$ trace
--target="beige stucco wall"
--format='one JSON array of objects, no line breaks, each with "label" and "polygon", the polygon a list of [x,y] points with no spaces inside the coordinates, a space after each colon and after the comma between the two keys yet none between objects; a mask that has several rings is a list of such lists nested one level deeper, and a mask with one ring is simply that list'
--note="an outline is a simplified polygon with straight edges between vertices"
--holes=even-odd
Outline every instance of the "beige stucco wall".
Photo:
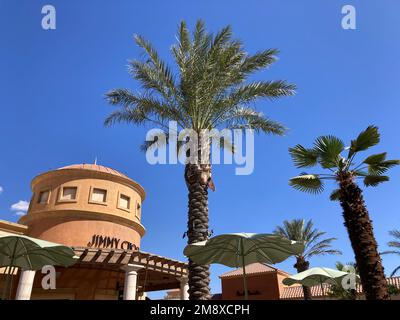
[{"label": "beige stucco wall", "polygon": [[[127,177],[93,170],[75,169],[60,169],[45,173],[34,178],[31,185],[33,194],[27,215],[22,217],[18,222],[28,227],[26,234],[30,236],[71,246],[87,246],[94,235],[119,239],[120,243],[127,240],[140,248],[140,240],[146,231],[140,222],[141,218],[141,208],[145,193],[141,186]],[[102,203],[92,201],[91,196],[93,188],[103,189],[107,191],[106,201]],[[76,200],[62,200],[61,196],[63,187],[77,187]],[[130,197],[130,208],[126,209],[119,206],[119,198],[121,194]],[[50,194],[46,203],[39,203],[40,192],[49,190]]]}]

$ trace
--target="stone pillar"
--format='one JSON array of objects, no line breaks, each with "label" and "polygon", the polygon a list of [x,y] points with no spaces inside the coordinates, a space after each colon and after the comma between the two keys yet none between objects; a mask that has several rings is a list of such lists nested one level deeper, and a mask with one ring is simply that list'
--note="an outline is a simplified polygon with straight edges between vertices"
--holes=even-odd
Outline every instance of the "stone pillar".
[{"label": "stone pillar", "polygon": [[177,279],[180,281],[180,294],[181,300],[189,300],[189,294],[188,292],[189,288],[188,281],[188,277],[185,276]]},{"label": "stone pillar", "polygon": [[31,270],[23,270],[21,272],[19,281],[16,295],[15,300],[30,300],[35,275],[35,271]]},{"label": "stone pillar", "polygon": [[137,284],[137,271],[142,268],[144,268],[140,265],[129,264],[122,267],[122,269],[125,270],[124,292],[123,297],[124,300],[135,300],[136,298]]}]

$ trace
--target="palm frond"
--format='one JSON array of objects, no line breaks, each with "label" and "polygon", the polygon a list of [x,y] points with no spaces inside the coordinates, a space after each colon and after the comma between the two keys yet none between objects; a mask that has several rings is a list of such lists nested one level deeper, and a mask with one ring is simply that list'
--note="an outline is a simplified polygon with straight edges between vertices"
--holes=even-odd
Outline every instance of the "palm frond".
[{"label": "palm frond", "polygon": [[343,141],[336,137],[331,135],[323,136],[316,139],[314,146],[314,150],[318,155],[318,159],[320,163],[323,168],[333,168],[339,166],[340,156],[344,149],[344,145]]},{"label": "palm frond", "polygon": [[239,68],[239,69],[241,73],[250,74],[256,71],[267,67],[274,63],[277,59],[277,55],[279,54],[279,50],[275,49],[268,49],[261,52],[257,53],[256,54],[247,56],[242,62]]},{"label": "palm frond", "polygon": [[333,201],[338,201],[340,197],[340,189],[335,189],[335,191],[334,189],[330,195],[330,200]]},{"label": "palm frond", "polygon": [[300,191],[305,192],[316,194],[320,193],[324,190],[324,186],[319,176],[318,175],[310,174],[302,174],[304,175],[297,176],[290,179],[289,184],[291,186],[296,189]]},{"label": "palm frond", "polygon": [[396,166],[400,164],[400,160],[386,160],[386,157],[387,153],[385,152],[386,153],[375,154],[368,157],[363,161],[363,163],[368,165],[368,170],[369,174],[376,175],[381,175],[387,171],[391,168]]},{"label": "palm frond", "polygon": [[337,238],[322,238],[326,233],[315,228],[312,220],[308,220],[306,223],[303,219],[294,219],[292,220],[284,220],[282,226],[277,226],[274,231],[275,234],[278,234],[290,240],[294,241],[305,242],[305,248],[302,254],[303,258],[311,257],[316,255],[333,254],[340,254],[341,252],[337,250],[331,249],[331,243]]},{"label": "palm frond", "polygon": [[228,115],[226,119],[222,119],[221,122],[224,121],[227,125],[227,129],[252,129],[257,132],[261,132],[269,134],[282,135],[285,133],[286,129],[283,125],[275,121],[271,120],[267,118],[261,113],[254,110],[250,108],[239,108],[234,110]]},{"label": "palm frond", "polygon": [[322,247],[324,248],[312,250],[308,255],[307,253],[307,257],[310,257],[324,255],[341,255],[342,253],[342,251],[333,249],[325,249],[329,247]]},{"label": "palm frond", "polygon": [[185,70],[185,66],[189,57],[189,52],[191,45],[189,32],[185,21],[182,21],[179,26],[178,34],[177,37],[178,43],[175,45],[171,47],[171,51],[176,63],[177,64],[182,74]]},{"label": "palm frond", "polygon": [[289,152],[294,163],[296,167],[300,168],[307,167],[311,167],[316,165],[317,164],[318,154],[312,149],[308,149],[304,147],[301,145],[296,145],[295,147],[291,148],[289,148]]},{"label": "palm frond", "polygon": [[374,187],[384,182],[389,181],[389,177],[388,176],[376,175],[369,175],[364,178],[364,185],[368,187],[370,186]]},{"label": "palm frond", "polygon": [[230,98],[233,102],[232,104],[235,105],[245,104],[253,101],[259,98],[266,98],[273,99],[286,96],[290,96],[295,94],[296,86],[288,83],[284,81],[280,80],[281,81],[274,81],[254,82],[238,87],[235,91],[231,93]]},{"label": "palm frond", "polygon": [[400,255],[400,251],[398,250],[388,250],[380,253],[381,255],[392,254]]},{"label": "palm frond", "polygon": [[389,235],[390,235],[395,238],[400,240],[400,230],[391,230],[390,232],[389,230]]},{"label": "palm frond", "polygon": [[395,276],[400,270],[400,266],[397,266],[392,272],[390,276],[391,277]]},{"label": "palm frond", "polygon": [[372,125],[367,127],[364,131],[360,133],[356,139],[351,141],[351,145],[349,151],[348,158],[350,158],[357,152],[366,150],[373,146],[374,146],[379,143],[380,139],[380,135],[378,131],[378,127]]},{"label": "palm frond", "polygon": [[109,92],[106,95],[107,100],[114,105],[121,105],[121,109],[113,112],[105,119],[105,125],[108,126],[117,122],[130,122],[136,124],[141,124],[146,121],[148,121],[161,126],[166,127],[168,121],[176,121],[179,125],[184,126],[185,124],[185,118],[179,110],[165,103],[164,100],[155,98],[151,96],[138,96],[133,94],[129,91],[124,89],[117,89]]}]

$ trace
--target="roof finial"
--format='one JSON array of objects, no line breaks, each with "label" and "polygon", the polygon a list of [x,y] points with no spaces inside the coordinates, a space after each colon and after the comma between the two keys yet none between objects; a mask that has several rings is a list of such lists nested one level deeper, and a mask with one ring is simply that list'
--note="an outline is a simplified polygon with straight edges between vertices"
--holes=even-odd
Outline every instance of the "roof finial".
[{"label": "roof finial", "polygon": [[97,165],[97,157],[95,157],[94,164]]}]

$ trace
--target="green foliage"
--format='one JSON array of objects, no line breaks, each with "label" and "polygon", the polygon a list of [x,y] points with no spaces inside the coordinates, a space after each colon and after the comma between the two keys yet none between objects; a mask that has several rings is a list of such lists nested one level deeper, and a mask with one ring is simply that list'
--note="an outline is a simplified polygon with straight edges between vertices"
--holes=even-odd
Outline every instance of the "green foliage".
[{"label": "green foliage", "polygon": [[317,138],[314,144],[314,150],[318,156],[319,161],[320,165],[324,168],[331,168],[339,166],[340,154],[344,149],[344,143],[339,139],[333,136],[327,135],[329,136],[324,136]]},{"label": "green foliage", "polygon": [[306,222],[302,219],[295,219],[290,221],[286,220],[284,221],[282,226],[277,226],[274,233],[282,236],[290,240],[297,241],[305,243],[305,248],[301,256],[305,259],[309,258],[313,256],[329,254],[341,254],[340,250],[335,250],[331,248],[331,243],[337,238],[323,238],[326,233],[315,228],[312,219]]},{"label": "green foliage", "polygon": [[321,192],[325,189],[320,178],[318,175],[308,174],[302,174],[302,175],[291,178],[289,182],[289,185],[296,189],[300,191],[312,193],[316,194]]},{"label": "green foliage", "polygon": [[388,291],[390,295],[399,295],[400,293],[400,289],[398,288],[394,285],[389,284],[388,287]]},{"label": "green foliage", "polygon": [[300,145],[297,145],[293,148],[289,148],[289,152],[296,167],[300,168],[307,167],[312,167],[316,165],[317,163],[318,158],[318,154],[312,149],[307,149]]},{"label": "green foliage", "polygon": [[277,60],[278,50],[274,49],[263,50],[252,55],[247,53],[240,41],[232,38],[231,26],[224,27],[215,35],[207,32],[203,21],[198,21],[192,33],[190,33],[185,22],[181,23],[178,29],[177,43],[170,48],[177,68],[170,67],[161,58],[150,42],[140,36],[135,36],[135,42],[143,50],[143,60],[136,59],[129,61],[129,71],[132,76],[141,86],[141,93],[137,94],[125,89],[114,89],[107,93],[106,97],[110,104],[120,107],[105,119],[105,125],[111,125],[117,122],[124,122],[139,125],[149,123],[166,131],[169,121],[176,121],[179,128],[195,129],[198,133],[203,129],[223,128],[236,129],[253,129],[258,132],[283,135],[287,129],[282,125],[268,118],[254,108],[254,102],[261,99],[273,99],[294,95],[296,86],[283,80],[271,81],[254,81],[249,79],[255,72],[267,68]]},{"label": "green foliage", "polygon": [[334,189],[330,195],[330,200],[333,201],[338,201],[340,196],[340,189],[335,189],[335,191]]},{"label": "green foliage", "polygon": [[378,131],[378,127],[374,126],[368,126],[364,131],[360,133],[358,137],[356,139],[351,141],[351,146],[350,146],[348,158],[351,158],[355,153],[366,150],[373,146],[377,145],[380,141],[380,135]]},{"label": "green foliage", "polygon": [[[400,256],[400,230],[392,230],[388,233],[395,239],[392,241],[388,242],[388,246],[393,249],[383,252],[381,253],[384,254],[393,254],[399,256]],[[400,270],[400,265],[399,265],[392,271],[391,276],[392,277],[397,274]]]},{"label": "green foliage", "polygon": [[[329,135],[320,137],[315,140],[313,148],[307,148],[301,145],[297,145],[288,149],[295,166],[299,168],[319,166],[323,169],[327,169],[329,172],[325,174],[303,174],[290,179],[288,184],[300,191],[317,194],[324,190],[324,181],[329,180],[338,181],[343,174],[348,174],[355,179],[363,179],[365,187],[374,187],[384,182],[389,181],[389,177],[383,174],[392,168],[400,164],[400,160],[386,160],[386,153],[380,153],[369,156],[359,164],[354,163],[354,159],[358,152],[366,150],[379,143],[380,137],[377,126],[370,126],[360,133],[356,139],[352,140],[347,157],[342,155],[343,151],[347,149],[344,144],[339,138]],[[333,201],[339,200],[340,192],[334,189],[329,198]]]}]

